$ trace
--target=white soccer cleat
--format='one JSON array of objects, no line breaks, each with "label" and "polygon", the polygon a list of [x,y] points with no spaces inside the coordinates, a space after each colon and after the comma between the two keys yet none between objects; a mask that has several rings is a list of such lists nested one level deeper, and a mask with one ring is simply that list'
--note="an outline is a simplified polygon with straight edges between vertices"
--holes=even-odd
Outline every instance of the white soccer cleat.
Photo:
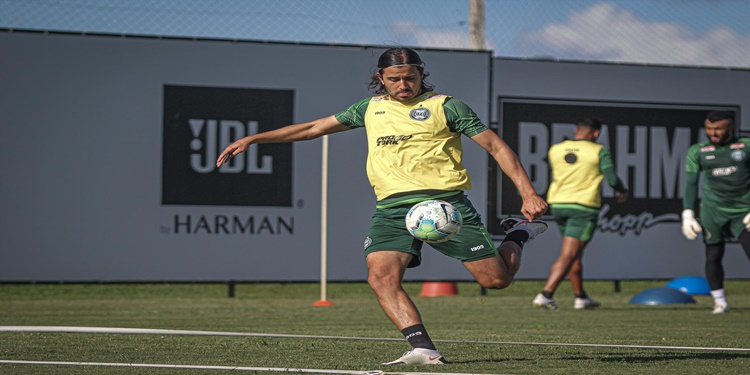
[{"label": "white soccer cleat", "polygon": [[713,309],[712,314],[721,314],[728,313],[729,311],[729,305],[727,304],[715,304]]},{"label": "white soccer cleat", "polygon": [[536,295],[533,301],[533,306],[540,308],[543,308],[554,311],[558,311],[559,309],[554,300],[555,299],[547,298],[541,293]]},{"label": "white soccer cleat", "polygon": [[601,304],[597,301],[590,298],[575,298],[574,305],[574,309],[578,310],[587,309],[591,309],[599,307]]},{"label": "white soccer cleat", "polygon": [[536,236],[546,231],[547,227],[548,227],[546,223],[542,221],[529,221],[524,219],[520,219],[515,217],[509,217],[503,220],[502,220],[500,224],[507,234],[517,230],[525,230],[529,235],[529,241],[533,240]]},{"label": "white soccer cleat", "polygon": [[447,363],[441,354],[436,351],[429,351],[435,353],[433,354],[418,353],[413,350],[404,353],[403,356],[394,361],[381,363],[384,365],[439,365]]}]

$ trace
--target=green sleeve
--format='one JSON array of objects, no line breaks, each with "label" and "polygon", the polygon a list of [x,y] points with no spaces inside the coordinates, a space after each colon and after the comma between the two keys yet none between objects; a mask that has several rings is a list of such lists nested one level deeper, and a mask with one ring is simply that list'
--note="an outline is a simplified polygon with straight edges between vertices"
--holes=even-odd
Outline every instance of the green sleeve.
[{"label": "green sleeve", "polygon": [[698,153],[701,146],[699,145],[692,145],[688,150],[685,161],[685,184],[683,194],[683,208],[695,210],[697,206],[698,198],[698,184],[700,172],[700,166]]},{"label": "green sleeve", "polygon": [[687,172],[685,174],[685,186],[683,200],[683,208],[688,209],[695,210],[697,205],[698,195],[698,187],[699,173]]},{"label": "green sleeve", "polygon": [[467,105],[461,101],[452,98],[448,98],[443,106],[448,125],[451,131],[463,133],[465,136],[471,137],[480,133],[488,129],[486,125],[482,123],[474,111]]},{"label": "green sleeve", "polygon": [[691,145],[686,155],[685,164],[685,171],[688,173],[699,173],[701,168],[700,166],[698,153],[700,149],[703,145],[701,144]]},{"label": "green sleeve", "polygon": [[616,175],[615,167],[611,153],[606,147],[602,147],[599,154],[600,168],[603,174],[606,181],[612,188],[618,192],[626,192],[628,191],[627,187],[621,179]]},{"label": "green sleeve", "polygon": [[364,121],[366,111],[370,101],[370,98],[366,98],[352,105],[347,109],[334,115],[338,122],[352,129],[365,126]]}]

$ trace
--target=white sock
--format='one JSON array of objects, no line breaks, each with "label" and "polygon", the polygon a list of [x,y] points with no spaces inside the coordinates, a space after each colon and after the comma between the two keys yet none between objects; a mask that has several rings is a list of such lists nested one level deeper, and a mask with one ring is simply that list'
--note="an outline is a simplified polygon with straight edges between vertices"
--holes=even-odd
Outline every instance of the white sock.
[{"label": "white sock", "polygon": [[725,290],[723,289],[719,289],[717,290],[713,290],[712,289],[711,294],[715,302],[715,304],[727,305],[728,304],[726,300]]},{"label": "white sock", "polygon": [[437,356],[441,355],[438,350],[433,350],[422,348],[414,348],[413,347],[412,352],[416,353],[423,354],[431,356]]}]

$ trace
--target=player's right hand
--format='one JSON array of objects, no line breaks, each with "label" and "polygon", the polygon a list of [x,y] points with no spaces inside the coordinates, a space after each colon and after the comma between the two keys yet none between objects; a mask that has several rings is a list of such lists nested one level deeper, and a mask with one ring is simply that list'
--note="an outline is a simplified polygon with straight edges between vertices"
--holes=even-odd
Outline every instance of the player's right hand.
[{"label": "player's right hand", "polygon": [[628,200],[629,196],[629,191],[620,191],[615,193],[616,195],[616,199],[617,203],[621,204],[626,202]]},{"label": "player's right hand", "polygon": [[695,218],[693,210],[689,209],[685,209],[682,213],[682,231],[684,235],[687,239],[692,240],[696,239],[698,234],[702,231],[701,226]]},{"label": "player's right hand", "polygon": [[222,164],[226,163],[233,157],[241,153],[246,151],[249,145],[245,140],[245,137],[227,146],[217,159],[216,164],[217,168],[221,167]]}]

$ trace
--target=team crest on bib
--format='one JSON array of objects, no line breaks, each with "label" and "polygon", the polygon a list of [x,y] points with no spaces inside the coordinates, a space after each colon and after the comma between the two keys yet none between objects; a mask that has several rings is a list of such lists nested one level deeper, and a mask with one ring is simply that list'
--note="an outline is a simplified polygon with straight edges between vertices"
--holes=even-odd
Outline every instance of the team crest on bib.
[{"label": "team crest on bib", "polygon": [[735,150],[730,153],[730,157],[734,160],[737,161],[741,161],[745,159],[746,155],[746,153],[742,150]]},{"label": "team crest on bib", "polygon": [[424,121],[430,118],[431,117],[431,113],[428,108],[421,107],[417,108],[410,111],[409,116],[413,119],[419,121]]}]

